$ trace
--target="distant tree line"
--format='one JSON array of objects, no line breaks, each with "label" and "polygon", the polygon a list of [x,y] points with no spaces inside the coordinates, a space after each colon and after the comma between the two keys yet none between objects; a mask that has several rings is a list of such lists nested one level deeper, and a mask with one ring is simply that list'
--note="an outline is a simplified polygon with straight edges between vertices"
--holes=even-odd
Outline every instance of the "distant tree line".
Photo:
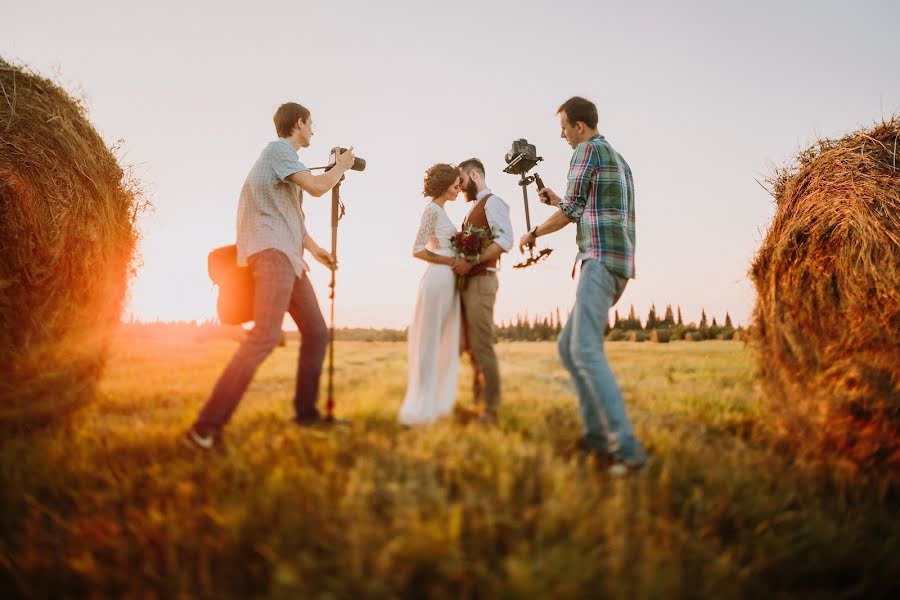
[{"label": "distant tree line", "polygon": [[[613,341],[621,340],[666,342],[672,340],[682,340],[697,341],[713,339],[729,340],[742,338],[745,333],[742,327],[734,327],[730,314],[726,312],[724,322],[720,325],[715,316],[710,323],[704,308],[701,312],[700,323],[685,323],[679,305],[674,311],[672,305],[667,305],[664,314],[660,318],[655,305],[651,305],[646,319],[642,322],[631,305],[627,317],[623,318],[616,309],[611,324],[607,324],[606,339]],[[515,319],[501,322],[496,328],[496,339],[503,341],[539,341],[556,340],[562,328],[559,307],[553,312],[543,316],[516,315]]]},{"label": "distant tree line", "polygon": [[714,315],[710,323],[704,308],[702,309],[699,325],[693,322],[687,323],[683,321],[680,305],[674,312],[671,305],[667,305],[663,317],[659,316],[655,305],[651,305],[647,317],[643,323],[637,317],[632,304],[627,317],[622,318],[617,309],[614,313],[612,324],[607,326],[606,339],[613,341],[620,340],[643,341],[649,340],[661,342],[672,340],[680,340],[697,341],[715,339],[725,340],[742,339],[746,333],[742,327],[734,327],[730,314],[726,312],[724,322],[720,325]]},{"label": "distant tree line", "polygon": [[[697,341],[715,339],[726,340],[743,339],[746,331],[741,327],[735,327],[728,311],[721,326],[714,315],[709,322],[705,309],[701,309],[700,323],[684,323],[680,306],[674,310],[669,304],[660,318],[655,305],[651,306],[643,322],[637,315],[632,304],[625,318],[615,309],[612,321],[606,328],[606,339],[612,341],[647,341],[666,342],[672,340]],[[123,329],[139,336],[190,339],[201,341],[224,338],[242,340],[247,333],[242,327],[222,325],[218,320],[161,322],[138,322],[132,318],[122,325]],[[557,338],[563,326],[559,307],[554,311],[543,316],[516,315],[515,319],[500,322],[495,328],[495,340],[500,341],[551,341]],[[337,341],[406,342],[408,329],[343,327],[335,329],[335,337]],[[298,338],[298,331],[283,332],[282,345]]]},{"label": "distant tree line", "polygon": [[508,322],[501,321],[499,325],[495,325],[495,339],[503,341],[539,341],[556,340],[562,328],[559,307],[555,312],[545,316],[529,318],[527,312],[524,316],[517,314],[515,319]]}]

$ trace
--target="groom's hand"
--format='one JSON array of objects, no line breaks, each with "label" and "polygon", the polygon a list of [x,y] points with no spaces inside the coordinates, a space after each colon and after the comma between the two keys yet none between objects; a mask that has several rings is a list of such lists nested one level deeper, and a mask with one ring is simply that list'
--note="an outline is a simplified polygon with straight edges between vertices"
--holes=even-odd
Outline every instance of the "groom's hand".
[{"label": "groom's hand", "polygon": [[469,261],[460,259],[456,259],[452,267],[454,272],[458,275],[466,275],[472,269],[472,265]]},{"label": "groom's hand", "polygon": [[330,269],[337,269],[337,261],[333,255],[322,247],[317,247],[311,251],[315,259],[322,264]]}]

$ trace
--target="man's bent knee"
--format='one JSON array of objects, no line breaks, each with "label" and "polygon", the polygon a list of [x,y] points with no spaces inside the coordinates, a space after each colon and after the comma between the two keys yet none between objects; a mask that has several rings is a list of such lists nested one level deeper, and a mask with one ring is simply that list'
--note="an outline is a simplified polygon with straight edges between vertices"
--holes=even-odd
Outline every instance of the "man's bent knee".
[{"label": "man's bent knee", "polygon": [[271,352],[278,346],[281,341],[282,332],[279,330],[270,330],[268,331],[255,327],[248,334],[246,339],[243,344],[260,353],[264,352],[267,354]]},{"label": "man's bent knee", "polygon": [[323,349],[327,346],[329,338],[329,332],[324,320],[320,320],[313,325],[301,332],[301,344],[305,347],[312,349],[317,348]]}]

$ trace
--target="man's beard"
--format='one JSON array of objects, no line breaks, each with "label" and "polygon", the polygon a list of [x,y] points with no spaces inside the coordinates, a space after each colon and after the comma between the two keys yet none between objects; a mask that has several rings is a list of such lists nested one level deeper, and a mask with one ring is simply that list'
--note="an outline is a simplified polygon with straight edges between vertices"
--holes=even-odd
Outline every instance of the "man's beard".
[{"label": "man's beard", "polygon": [[469,179],[464,189],[464,193],[468,201],[475,201],[477,198],[477,187],[475,183],[472,179]]}]

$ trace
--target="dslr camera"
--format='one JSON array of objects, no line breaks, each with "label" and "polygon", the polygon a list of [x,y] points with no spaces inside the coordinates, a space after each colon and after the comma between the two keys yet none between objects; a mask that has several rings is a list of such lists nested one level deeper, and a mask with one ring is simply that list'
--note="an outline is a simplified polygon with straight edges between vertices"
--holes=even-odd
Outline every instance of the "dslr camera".
[{"label": "dslr camera", "polygon": [[536,154],[536,146],[528,143],[526,139],[522,138],[513,142],[511,150],[504,156],[507,165],[503,170],[507,173],[518,175],[524,175],[543,159]]},{"label": "dslr camera", "polygon": [[[332,168],[336,163],[336,156],[338,152],[343,153],[347,151],[347,148],[336,147],[331,149],[329,159],[328,169]],[[358,157],[355,157],[351,170],[356,171],[364,171],[366,166],[366,160]]]}]

